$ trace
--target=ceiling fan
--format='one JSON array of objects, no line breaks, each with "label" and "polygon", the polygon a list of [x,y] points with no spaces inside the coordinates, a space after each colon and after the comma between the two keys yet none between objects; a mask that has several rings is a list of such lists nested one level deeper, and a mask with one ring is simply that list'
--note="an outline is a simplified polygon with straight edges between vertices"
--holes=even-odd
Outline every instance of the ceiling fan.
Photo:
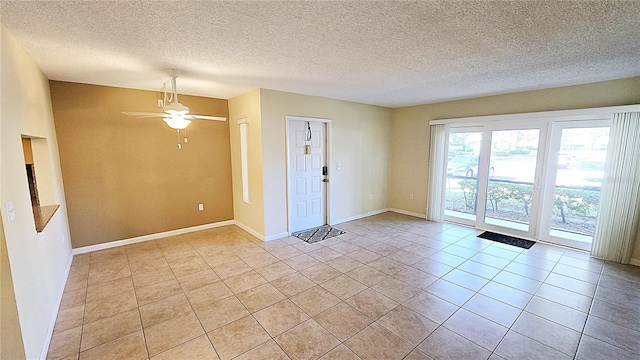
[{"label": "ceiling fan", "polygon": [[221,117],[189,114],[190,109],[178,101],[178,96],[176,84],[176,79],[182,72],[176,69],[167,69],[168,72],[171,77],[172,92],[168,97],[166,90],[164,92],[164,97],[163,106],[164,113],[132,112],[123,112],[123,114],[133,116],[137,118],[149,118],[158,117],[162,118],[169,127],[178,131],[184,129],[190,124],[192,119],[204,120],[227,121],[226,117]]}]

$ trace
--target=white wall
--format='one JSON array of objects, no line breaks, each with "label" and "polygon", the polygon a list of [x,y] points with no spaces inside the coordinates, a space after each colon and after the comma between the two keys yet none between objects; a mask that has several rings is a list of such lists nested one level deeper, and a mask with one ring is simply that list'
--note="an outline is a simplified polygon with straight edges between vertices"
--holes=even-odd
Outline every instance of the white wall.
[{"label": "white wall", "polygon": [[[1,133],[1,148],[0,201],[8,254],[26,357],[32,359],[40,357],[48,341],[57,312],[58,301],[66,276],[71,254],[69,231],[50,97],[48,80],[2,24],[1,29],[1,111],[0,115]],[[42,233],[36,233],[32,212],[21,141],[21,134],[46,138],[48,158],[35,159],[46,169],[50,169],[50,194],[43,196],[61,206]],[[16,218],[13,222],[8,221],[5,204],[10,201],[14,203]]]},{"label": "white wall", "polygon": [[[329,167],[330,189],[329,199],[330,205],[330,223],[380,210],[387,209],[387,195],[391,110],[387,108],[312,96],[261,89],[262,153],[264,200],[264,218],[265,234],[266,238],[287,232],[287,190],[286,167],[286,116],[297,116],[330,119],[332,131],[331,155]],[[341,163],[341,170],[337,172],[336,163]]]}]

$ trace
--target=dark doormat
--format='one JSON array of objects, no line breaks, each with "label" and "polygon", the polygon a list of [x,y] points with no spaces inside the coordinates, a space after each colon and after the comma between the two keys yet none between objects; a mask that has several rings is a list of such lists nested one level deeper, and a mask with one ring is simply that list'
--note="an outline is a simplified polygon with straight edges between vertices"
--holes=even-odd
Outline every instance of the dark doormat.
[{"label": "dark doormat", "polygon": [[308,243],[313,243],[317,242],[340,235],[346,233],[340,229],[334,228],[328,225],[324,225],[317,228],[307,230],[297,233],[291,234],[294,236]]},{"label": "dark doormat", "polygon": [[498,242],[522,248],[527,249],[531,248],[535,243],[534,241],[527,240],[514,237],[486,231],[479,235],[478,237]]}]

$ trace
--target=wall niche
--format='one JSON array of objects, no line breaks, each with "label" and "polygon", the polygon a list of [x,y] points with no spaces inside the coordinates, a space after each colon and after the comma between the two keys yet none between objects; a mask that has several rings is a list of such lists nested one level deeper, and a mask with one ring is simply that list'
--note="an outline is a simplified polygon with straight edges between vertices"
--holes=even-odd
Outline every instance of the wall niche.
[{"label": "wall niche", "polygon": [[[59,207],[53,200],[53,190],[52,175],[50,167],[47,143],[46,138],[39,138],[22,135],[22,144],[25,163],[25,168],[30,195],[35,226],[37,233],[42,232]],[[36,169],[36,163],[39,165]]]}]

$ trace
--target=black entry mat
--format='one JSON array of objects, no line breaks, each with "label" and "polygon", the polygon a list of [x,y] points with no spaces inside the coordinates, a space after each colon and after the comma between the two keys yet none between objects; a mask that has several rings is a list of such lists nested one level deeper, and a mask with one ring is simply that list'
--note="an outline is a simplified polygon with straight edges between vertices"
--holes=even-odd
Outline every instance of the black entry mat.
[{"label": "black entry mat", "polygon": [[308,243],[314,243],[320,241],[340,235],[346,233],[339,229],[326,225],[320,226],[322,227],[307,230],[297,233],[291,234]]},{"label": "black entry mat", "polygon": [[535,243],[534,241],[527,240],[514,237],[486,231],[479,235],[478,237],[498,242],[522,248],[527,249],[531,248]]}]

